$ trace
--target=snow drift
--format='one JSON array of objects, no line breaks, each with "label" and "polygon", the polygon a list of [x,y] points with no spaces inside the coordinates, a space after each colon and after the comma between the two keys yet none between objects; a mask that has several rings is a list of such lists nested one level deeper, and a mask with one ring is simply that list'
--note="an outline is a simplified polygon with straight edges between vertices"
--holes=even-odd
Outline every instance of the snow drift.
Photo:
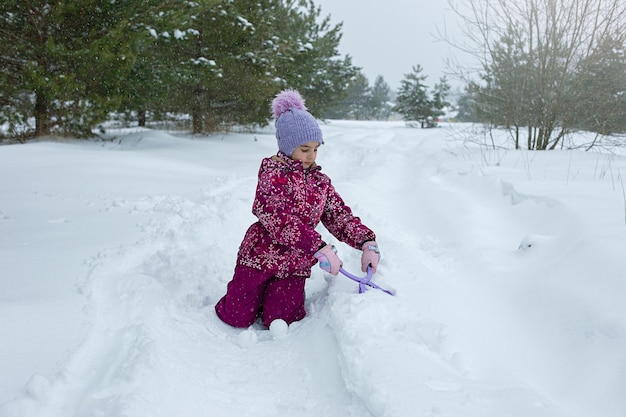
[{"label": "snow drift", "polygon": [[[354,212],[376,231],[383,255],[376,281],[397,291],[395,298],[374,289],[359,295],[354,281],[326,275],[316,268],[307,284],[307,316],[280,339],[258,326],[252,326],[256,342],[217,320],[213,309],[232,274],[237,247],[253,218],[250,212],[259,162],[277,149],[272,131],[197,138],[141,129],[114,130],[112,140],[96,142],[46,142],[0,147],[0,241],[3,261],[0,270],[1,357],[0,416],[9,416],[277,416],[423,416],[618,417],[626,414],[626,338],[625,274],[626,232],[622,174],[626,172],[626,159],[617,153],[570,151],[533,152],[481,147],[466,124],[428,130],[412,129],[397,123],[335,121],[322,126],[326,141],[317,160]],[[347,270],[359,271],[359,253],[335,241]]]}]

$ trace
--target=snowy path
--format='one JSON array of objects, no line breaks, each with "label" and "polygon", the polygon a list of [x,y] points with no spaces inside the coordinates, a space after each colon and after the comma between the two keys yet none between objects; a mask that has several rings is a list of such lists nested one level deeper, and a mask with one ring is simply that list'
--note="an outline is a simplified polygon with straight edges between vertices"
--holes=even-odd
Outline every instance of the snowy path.
[{"label": "snowy path", "polygon": [[[377,232],[384,257],[376,281],[397,290],[396,298],[373,290],[359,296],[355,283],[343,278],[332,279],[316,269],[307,286],[307,319],[293,325],[285,339],[273,340],[269,332],[255,327],[259,342],[243,347],[237,342],[241,331],[224,325],[214,316],[213,307],[226,288],[242,234],[253,220],[250,210],[260,158],[274,151],[272,134],[234,135],[227,140],[180,140],[163,133],[133,133],[117,144],[91,145],[90,152],[106,172],[116,171],[114,179],[98,182],[89,169],[81,173],[91,188],[72,185],[81,198],[76,209],[93,216],[88,233],[102,246],[76,270],[78,291],[85,301],[83,334],[53,369],[39,369],[16,398],[0,405],[0,416],[241,416],[346,416],[583,417],[591,414],[618,417],[626,408],[621,392],[626,389],[624,305],[612,289],[624,285],[612,271],[623,271],[624,261],[614,255],[626,249],[623,230],[611,234],[612,252],[588,230],[595,224],[568,202],[550,197],[558,187],[539,189],[540,195],[522,193],[513,183],[536,172],[510,157],[510,165],[486,163],[481,150],[459,142],[447,129],[425,130],[404,128],[401,124],[335,122],[324,127],[327,143],[320,151],[319,162],[356,213]],[[587,257],[596,258],[608,271],[591,288],[576,270],[591,272],[599,267]],[[337,245],[348,270],[358,271],[359,254],[342,244]],[[47,145],[49,159],[68,152],[67,145]],[[598,199],[608,195],[598,192],[609,180],[593,178]],[[592,171],[590,159],[575,186],[585,187],[584,174]],[[116,238],[105,231],[114,226]]]}]

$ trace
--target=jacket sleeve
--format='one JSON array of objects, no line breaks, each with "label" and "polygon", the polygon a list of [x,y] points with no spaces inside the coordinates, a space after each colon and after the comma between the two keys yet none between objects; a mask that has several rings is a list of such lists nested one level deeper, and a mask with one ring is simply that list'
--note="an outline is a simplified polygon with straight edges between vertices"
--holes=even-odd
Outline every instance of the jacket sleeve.
[{"label": "jacket sleeve", "polygon": [[363,243],[376,239],[375,233],[361,222],[360,218],[353,215],[351,209],[347,206],[331,184],[328,190],[326,203],[322,217],[322,222],[329,232],[339,240],[347,244],[356,249],[361,249]]},{"label": "jacket sleeve", "polygon": [[280,244],[312,255],[320,248],[323,243],[321,236],[314,228],[302,221],[300,217],[292,212],[293,196],[293,187],[285,173],[274,171],[268,171],[260,174],[253,206],[253,213],[268,232],[273,240]]}]

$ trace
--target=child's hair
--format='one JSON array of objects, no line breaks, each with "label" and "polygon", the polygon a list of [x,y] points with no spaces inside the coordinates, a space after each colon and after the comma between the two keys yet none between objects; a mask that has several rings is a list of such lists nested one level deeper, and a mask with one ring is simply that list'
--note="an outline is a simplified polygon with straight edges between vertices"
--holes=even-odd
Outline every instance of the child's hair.
[{"label": "child's hair", "polygon": [[297,90],[288,89],[281,92],[272,100],[272,113],[275,119],[276,137],[279,150],[290,157],[300,145],[313,141],[323,144],[323,136],[320,128],[314,117],[308,112],[303,99]]}]

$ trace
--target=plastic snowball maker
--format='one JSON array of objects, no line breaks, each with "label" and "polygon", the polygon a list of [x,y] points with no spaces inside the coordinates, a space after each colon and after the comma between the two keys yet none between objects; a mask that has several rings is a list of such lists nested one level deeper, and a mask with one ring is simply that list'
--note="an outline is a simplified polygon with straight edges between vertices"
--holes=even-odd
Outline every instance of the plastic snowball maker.
[{"label": "plastic snowball maker", "polygon": [[382,291],[390,295],[395,295],[394,292],[383,288],[372,282],[371,281],[372,275],[373,277],[373,272],[371,266],[368,266],[366,276],[360,277],[354,275],[347,271],[342,267],[339,270],[342,274],[351,279],[359,283],[359,293],[362,293],[366,291],[368,286]]}]

